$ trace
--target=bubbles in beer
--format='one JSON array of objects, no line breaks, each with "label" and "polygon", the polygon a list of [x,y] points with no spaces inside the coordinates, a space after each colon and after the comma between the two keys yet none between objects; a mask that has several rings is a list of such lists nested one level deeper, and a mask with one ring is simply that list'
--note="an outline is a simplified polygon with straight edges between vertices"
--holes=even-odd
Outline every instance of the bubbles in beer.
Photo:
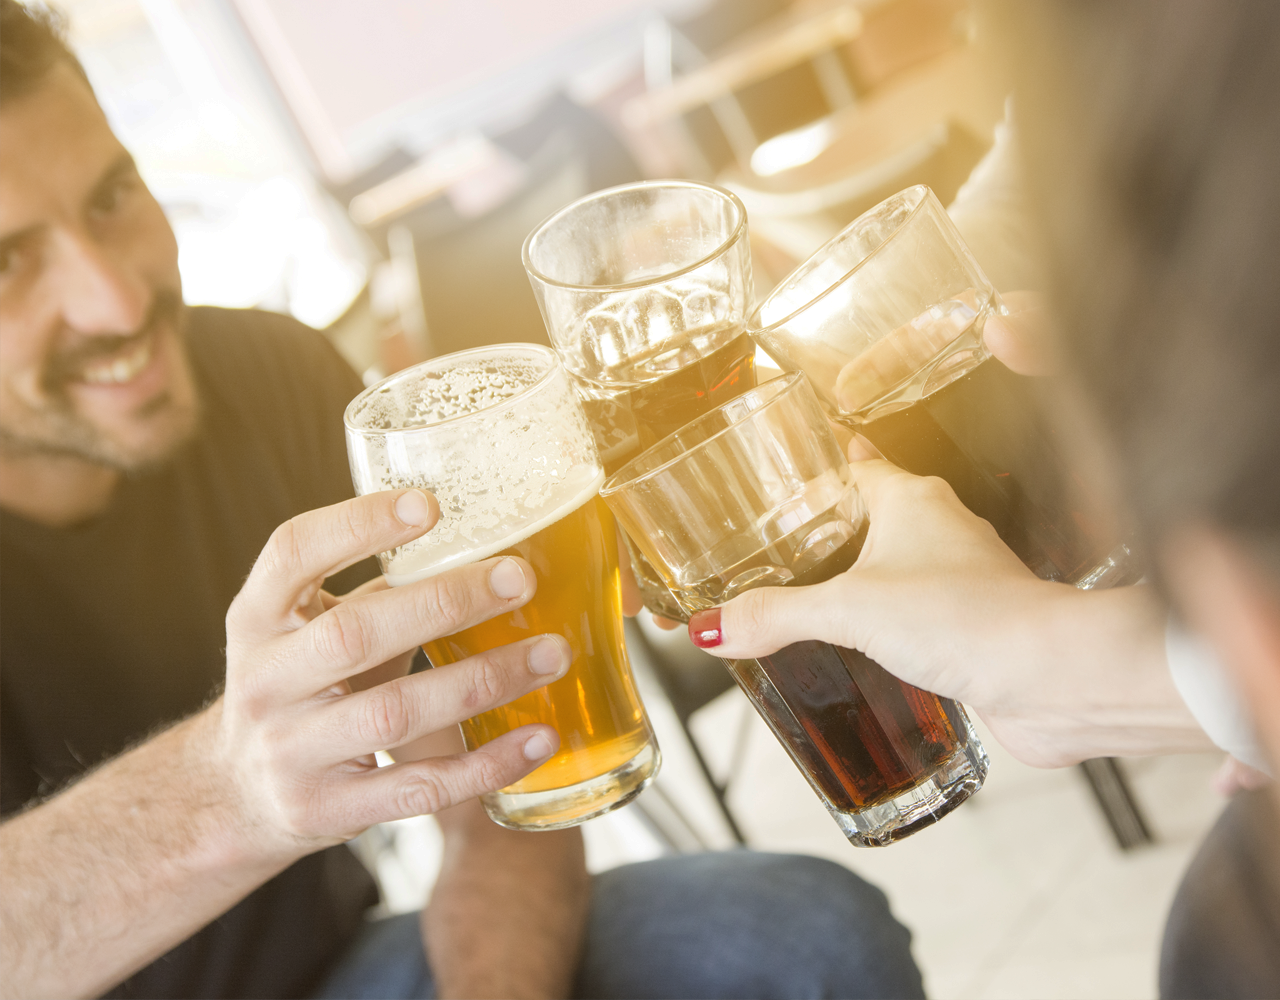
[{"label": "bubbles in beer", "polygon": [[[602,472],[590,430],[565,374],[537,355],[514,347],[451,360],[434,370],[429,364],[388,382],[362,397],[347,415],[348,436],[363,437],[360,447],[349,448],[353,478],[360,493],[399,488],[423,488],[435,494],[441,510],[440,522],[425,535],[379,556],[385,574],[394,585],[470,562],[507,547],[538,525],[560,516],[598,487]],[[484,433],[477,433],[476,422],[453,419],[481,411],[485,413]]]}]

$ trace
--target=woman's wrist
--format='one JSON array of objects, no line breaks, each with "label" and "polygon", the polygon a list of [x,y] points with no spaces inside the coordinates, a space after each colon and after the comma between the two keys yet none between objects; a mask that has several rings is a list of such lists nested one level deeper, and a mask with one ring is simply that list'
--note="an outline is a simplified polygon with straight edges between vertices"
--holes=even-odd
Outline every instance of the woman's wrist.
[{"label": "woman's wrist", "polygon": [[998,741],[1026,763],[1046,767],[1063,766],[1097,756],[1134,756],[1210,749],[1212,745],[1179,695],[1169,673],[1164,646],[1164,608],[1152,591],[1142,585],[1095,592],[1036,581],[1003,640],[997,640],[991,682],[981,688],[992,695],[978,698],[972,706],[987,723]]}]

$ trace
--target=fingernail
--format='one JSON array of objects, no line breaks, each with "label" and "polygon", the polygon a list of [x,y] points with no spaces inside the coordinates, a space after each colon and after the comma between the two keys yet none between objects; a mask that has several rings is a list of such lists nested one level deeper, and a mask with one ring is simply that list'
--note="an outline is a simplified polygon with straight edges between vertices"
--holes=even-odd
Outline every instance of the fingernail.
[{"label": "fingernail", "polygon": [[558,673],[567,665],[564,651],[560,643],[551,638],[543,638],[530,647],[527,657],[528,666],[531,672],[540,675],[549,675]]},{"label": "fingernail", "polygon": [[411,489],[399,497],[394,504],[394,511],[398,519],[407,526],[421,526],[426,523],[430,515],[430,504],[426,496],[421,490]]},{"label": "fingernail", "polygon": [[695,613],[691,618],[688,625],[689,635],[694,644],[700,648],[710,648],[718,646],[723,642],[723,636],[721,630],[721,609],[717,607]]},{"label": "fingernail", "polygon": [[532,737],[524,744],[523,753],[528,760],[540,760],[550,756],[554,750],[552,743],[544,733],[538,733]]},{"label": "fingernail", "polygon": [[505,558],[492,569],[490,577],[490,584],[492,592],[500,598],[509,599],[521,596],[526,588],[525,576],[519,564],[511,558]]}]

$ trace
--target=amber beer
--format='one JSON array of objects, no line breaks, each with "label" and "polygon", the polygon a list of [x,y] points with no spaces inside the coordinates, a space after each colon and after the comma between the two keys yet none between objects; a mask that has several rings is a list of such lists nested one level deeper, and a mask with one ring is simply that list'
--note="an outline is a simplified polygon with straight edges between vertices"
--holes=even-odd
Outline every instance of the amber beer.
[{"label": "amber beer", "polygon": [[592,381],[579,377],[572,378],[581,398],[608,476],[646,448],[732,398],[756,386],[755,343],[740,325],[690,334],[627,363],[624,371],[609,372],[608,381]]},{"label": "amber beer", "polygon": [[[669,434],[756,385],[755,343],[740,326],[691,334],[629,363],[625,374],[615,374],[615,379],[604,383],[573,377],[607,474],[612,474],[641,452]],[[668,596],[659,574],[628,537],[628,554],[648,609],[672,620],[687,620],[687,615],[676,601]]]},{"label": "amber beer", "polygon": [[566,677],[461,724],[465,744],[472,750],[522,725],[545,722],[559,731],[559,751],[516,784],[480,796],[493,821],[515,829],[553,829],[573,825],[625,804],[654,779],[661,754],[637,693],[624,646],[616,528],[610,511],[597,497],[605,475],[582,406],[556,353],[537,344],[508,344],[465,351],[424,362],[366,390],[349,405],[345,417],[353,480],[359,493],[416,486],[435,493],[441,517],[433,529],[378,557],[390,585],[403,586],[504,553],[523,557],[535,571],[538,590],[526,606],[461,632],[431,641],[422,647],[435,668],[545,633],[565,637],[572,657]]},{"label": "amber beer", "polygon": [[596,493],[598,486],[573,499],[552,515],[553,522],[496,554],[521,556],[533,566],[537,579],[537,594],[525,607],[422,646],[433,666],[443,666],[496,647],[546,633],[557,633],[568,639],[573,659],[568,673],[558,681],[503,706],[466,721],[461,727],[468,749],[473,749],[515,728],[532,723],[549,724],[561,734],[562,744],[556,755],[525,778],[502,791],[507,794],[537,793],[575,785],[628,764],[653,739],[628,667],[623,636],[619,573],[614,518]]}]

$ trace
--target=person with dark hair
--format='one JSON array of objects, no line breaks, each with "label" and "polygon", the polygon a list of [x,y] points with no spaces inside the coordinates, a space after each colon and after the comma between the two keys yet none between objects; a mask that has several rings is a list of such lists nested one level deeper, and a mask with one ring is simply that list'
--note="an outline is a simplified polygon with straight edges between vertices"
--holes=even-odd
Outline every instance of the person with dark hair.
[{"label": "person with dark hair", "polygon": [[[738,852],[667,858],[588,877],[579,830],[524,835],[491,824],[474,796],[521,778],[557,749],[552,727],[527,726],[464,754],[456,722],[554,680],[569,667],[564,639],[546,635],[440,669],[408,674],[409,649],[524,604],[537,583],[522,559],[496,558],[390,591],[367,558],[429,531],[440,513],[433,497],[411,489],[352,498],[340,417],[361,383],[323,337],[289,319],[255,311],[184,307],[173,233],[48,15],[0,0],[0,562],[2,569],[0,707],[0,963],[6,995],[223,997],[630,996],[922,996],[905,930],[880,892],[840,866],[819,859]],[[446,840],[441,875],[423,913],[366,921],[374,883],[342,842],[375,823],[423,813],[436,813]],[[379,769],[373,753],[390,748],[399,762]]]},{"label": "person with dark hair", "polygon": [[[997,50],[1010,56],[1027,182],[1042,224],[1054,319],[1066,425],[1111,496],[1111,514],[1136,523],[1155,584],[1092,593],[1036,579],[942,481],[912,477],[853,444],[854,473],[871,515],[861,559],[843,576],[811,588],[750,591],[689,626],[720,641],[711,651],[727,657],[762,655],[801,638],[857,647],[906,681],[970,704],[1015,757],[1036,766],[1062,766],[1085,758],[1188,751],[1217,745],[1272,776],[1280,759],[1280,154],[1280,7],[1271,2],[1006,0],[991,12]],[[1169,998],[1280,996],[1280,817],[1272,787],[1235,796],[1189,868],[1170,915],[1160,963],[1160,995]],[[1008,318],[990,324],[989,339],[1026,356],[1029,330]]]}]

